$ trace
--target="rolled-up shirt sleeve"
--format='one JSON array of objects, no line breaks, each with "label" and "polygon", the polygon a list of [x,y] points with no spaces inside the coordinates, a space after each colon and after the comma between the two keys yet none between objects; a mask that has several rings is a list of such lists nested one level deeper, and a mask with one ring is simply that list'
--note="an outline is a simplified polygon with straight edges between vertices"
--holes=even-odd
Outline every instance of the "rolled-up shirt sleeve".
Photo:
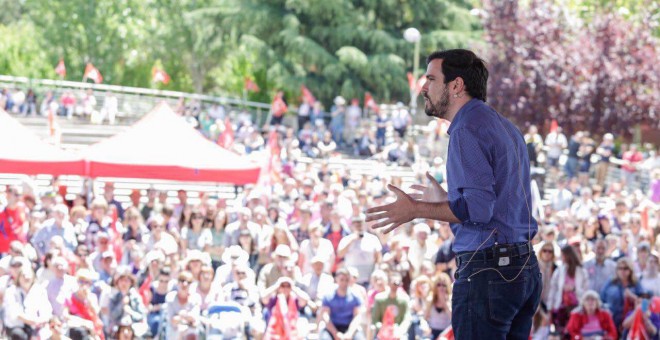
[{"label": "rolled-up shirt sleeve", "polygon": [[464,223],[479,225],[488,223],[492,218],[496,199],[495,188],[495,179],[492,166],[492,155],[486,143],[478,133],[467,128],[463,128],[452,132],[449,154],[452,158],[447,165],[452,167],[453,189],[449,196],[449,207],[456,217]]}]

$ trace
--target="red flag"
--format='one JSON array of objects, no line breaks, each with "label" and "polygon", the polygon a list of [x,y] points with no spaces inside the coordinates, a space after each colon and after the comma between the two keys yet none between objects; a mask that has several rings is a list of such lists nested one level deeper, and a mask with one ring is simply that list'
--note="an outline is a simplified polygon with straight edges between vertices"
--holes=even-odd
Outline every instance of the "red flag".
[{"label": "red flag", "polygon": [[420,94],[422,87],[426,79],[423,75],[419,80],[415,79],[412,73],[408,72],[407,75],[411,97],[412,95],[414,99],[415,98]]},{"label": "red flag", "polygon": [[446,329],[439,335],[439,339],[442,340],[453,340],[455,339],[453,330],[451,326]]},{"label": "red flag", "polygon": [[290,297],[288,303],[283,295],[278,295],[276,304],[273,308],[273,312],[268,324],[266,332],[264,336],[264,340],[275,340],[296,339],[298,338],[296,329],[298,316],[297,306],[293,297]]},{"label": "red flag", "polygon": [[552,133],[557,132],[558,128],[558,123],[556,119],[553,119],[551,122],[550,133]]},{"label": "red flag", "polygon": [[230,148],[234,141],[234,134],[233,127],[229,118],[230,117],[226,117],[225,120],[224,124],[225,128],[224,130],[219,137],[217,143],[221,146],[226,149]]},{"label": "red flag", "polygon": [[166,85],[170,82],[171,79],[169,75],[162,69],[158,67],[154,66],[152,69],[152,82],[156,83],[161,82]]},{"label": "red flag", "polygon": [[288,108],[282,97],[283,97],[283,92],[279,91],[275,96],[271,106],[271,109],[273,116],[277,117],[281,117],[284,113],[288,111]]},{"label": "red flag", "polygon": [[635,312],[633,322],[631,326],[630,330],[626,339],[631,340],[642,340],[649,339],[644,323],[642,312],[641,308],[637,308]]},{"label": "red flag", "polygon": [[257,92],[261,91],[260,90],[259,86],[251,79],[249,77],[245,77],[244,85],[244,89],[248,91]]},{"label": "red flag", "polygon": [[366,92],[365,95],[365,99],[364,104],[365,102],[365,107],[374,111],[375,112],[379,112],[379,107],[377,103],[375,101],[372,96],[369,92]]},{"label": "red flag", "polygon": [[653,232],[650,226],[649,221],[649,208],[647,205],[642,211],[640,215],[641,221],[641,229],[651,233]]},{"label": "red flag", "polygon": [[58,64],[55,69],[56,74],[63,78],[66,76],[66,69],[65,64],[63,59],[60,59]]},{"label": "red flag", "polygon": [[268,188],[275,183],[281,183],[281,175],[282,169],[280,157],[281,149],[279,145],[277,130],[271,130],[269,134],[267,147],[266,150],[266,161],[262,167],[257,187],[264,187]]},{"label": "red flag", "polygon": [[83,78],[83,82],[84,81],[88,79],[92,79],[97,84],[102,82],[103,78],[99,70],[97,68],[96,69],[92,63],[88,63],[86,66]]},{"label": "red flag", "polygon": [[139,288],[138,292],[142,298],[144,305],[146,306],[150,305],[151,295],[150,287],[153,280],[152,275],[148,275],[143,283]]},{"label": "red flag", "polygon": [[309,89],[304,85],[301,85],[301,90],[303,98],[309,105],[313,105],[316,101],[315,97],[313,95]]},{"label": "red flag", "polygon": [[379,340],[395,340],[396,338],[394,333],[394,329],[395,313],[396,306],[392,305],[388,305],[386,309],[383,317],[381,329],[379,331],[377,336]]}]

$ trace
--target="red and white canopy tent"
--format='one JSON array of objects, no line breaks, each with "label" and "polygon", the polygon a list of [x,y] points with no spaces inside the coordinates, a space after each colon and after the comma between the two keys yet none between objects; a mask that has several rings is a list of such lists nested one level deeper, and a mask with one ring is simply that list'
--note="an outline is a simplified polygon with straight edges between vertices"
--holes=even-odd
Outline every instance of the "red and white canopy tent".
[{"label": "red and white canopy tent", "polygon": [[13,118],[3,110],[0,109],[0,173],[14,173],[32,175],[40,174],[59,175],[84,175],[85,169],[85,162],[81,157],[74,155],[62,150],[58,147],[50,144],[44,141],[36,135],[29,129]]},{"label": "red and white canopy tent", "polygon": [[83,152],[83,157],[87,162],[86,176],[93,177],[137,178],[203,182],[230,183],[239,185],[257,182],[260,171],[260,165],[223,148],[208,140],[193,128],[187,125],[164,101],[128,130],[91,146]]}]

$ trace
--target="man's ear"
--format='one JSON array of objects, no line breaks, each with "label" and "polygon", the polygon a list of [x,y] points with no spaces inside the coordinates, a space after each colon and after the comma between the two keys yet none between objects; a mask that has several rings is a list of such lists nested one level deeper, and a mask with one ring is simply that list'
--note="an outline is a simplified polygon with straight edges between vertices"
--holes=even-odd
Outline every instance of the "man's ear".
[{"label": "man's ear", "polygon": [[459,93],[464,91],[465,89],[465,84],[463,79],[461,78],[463,77],[458,77],[454,80],[454,84],[452,88],[455,92],[455,93]]}]

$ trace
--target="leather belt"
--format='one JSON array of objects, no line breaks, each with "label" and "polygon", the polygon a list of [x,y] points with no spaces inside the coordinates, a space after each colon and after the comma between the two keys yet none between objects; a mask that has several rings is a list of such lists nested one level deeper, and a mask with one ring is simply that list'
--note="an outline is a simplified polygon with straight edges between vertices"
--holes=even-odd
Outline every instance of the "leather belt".
[{"label": "leather belt", "polygon": [[456,257],[457,267],[460,268],[463,263],[472,259],[472,261],[486,261],[495,260],[497,261],[502,258],[510,258],[510,259],[523,257],[529,254],[532,250],[531,242],[524,242],[526,243],[508,244],[499,244],[482,250],[476,251],[460,252]]}]

